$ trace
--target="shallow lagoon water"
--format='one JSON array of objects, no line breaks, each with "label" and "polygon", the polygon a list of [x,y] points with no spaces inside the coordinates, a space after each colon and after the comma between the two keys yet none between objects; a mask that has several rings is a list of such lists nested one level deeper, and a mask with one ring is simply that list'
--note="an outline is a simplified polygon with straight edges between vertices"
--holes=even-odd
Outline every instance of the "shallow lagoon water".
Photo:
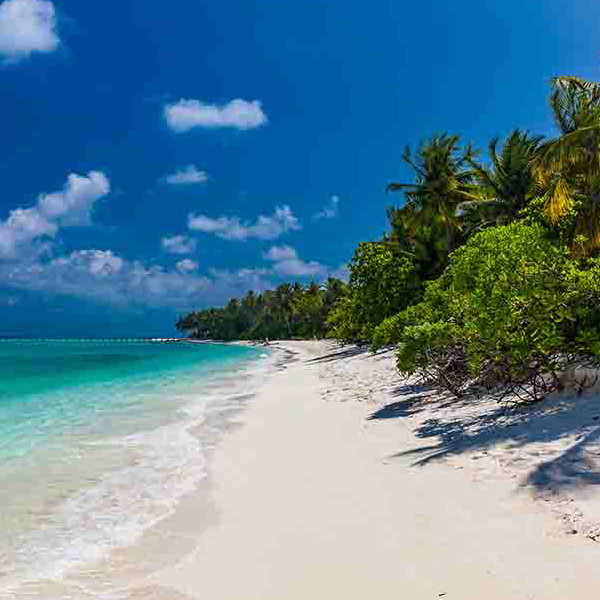
[{"label": "shallow lagoon water", "polygon": [[0,502],[3,508],[0,526],[0,598],[19,598],[23,587],[34,581],[60,581],[73,569],[103,558],[112,551],[135,542],[148,528],[170,514],[180,498],[194,489],[206,474],[205,454],[200,438],[192,432],[203,424],[207,411],[236,407],[267,368],[265,351],[241,346],[178,343],[46,341],[6,341],[0,343]]}]

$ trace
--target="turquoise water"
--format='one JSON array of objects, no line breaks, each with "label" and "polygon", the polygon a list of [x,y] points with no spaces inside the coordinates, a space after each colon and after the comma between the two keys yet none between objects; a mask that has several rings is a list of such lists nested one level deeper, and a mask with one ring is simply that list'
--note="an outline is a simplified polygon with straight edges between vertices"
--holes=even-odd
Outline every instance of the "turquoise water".
[{"label": "turquoise water", "polygon": [[[90,423],[91,419],[112,419],[111,426],[120,427],[116,420],[120,412],[127,413],[127,409],[149,410],[150,406],[140,406],[138,396],[131,393],[135,389],[139,394],[146,385],[150,391],[168,383],[175,384],[178,376],[184,384],[187,377],[209,372],[211,368],[222,368],[237,361],[256,357],[257,351],[248,347],[184,343],[47,341],[41,342],[24,340],[0,342],[0,458],[22,456],[46,436],[56,436],[59,432],[72,427],[101,426],[100,422]],[[161,375],[168,379],[157,381]]]},{"label": "turquoise water", "polygon": [[81,341],[12,341],[0,341],[0,503],[4,508],[0,524],[0,598],[25,597],[19,585],[37,580],[60,581],[74,568],[102,559],[113,550],[132,543],[150,526],[170,514],[180,497],[190,492],[206,474],[205,453],[196,431],[211,414],[240,406],[260,377],[265,376],[271,363],[262,350],[240,346],[176,343]]}]

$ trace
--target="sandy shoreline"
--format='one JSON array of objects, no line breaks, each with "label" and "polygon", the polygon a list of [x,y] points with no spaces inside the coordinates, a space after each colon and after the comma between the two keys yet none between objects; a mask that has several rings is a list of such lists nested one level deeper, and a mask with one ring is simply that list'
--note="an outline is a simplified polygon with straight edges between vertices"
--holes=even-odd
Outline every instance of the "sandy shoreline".
[{"label": "sandy shoreline", "polygon": [[211,455],[205,503],[185,502],[170,523],[182,533],[203,526],[194,550],[183,560],[140,582],[131,598],[168,600],[255,598],[460,598],[561,598],[591,597],[600,582],[597,566],[600,548],[594,541],[594,516],[599,514],[597,449],[599,404],[596,397],[582,398],[575,412],[568,401],[550,402],[532,423],[530,416],[513,415],[499,425],[485,417],[495,408],[483,401],[465,407],[408,387],[396,375],[391,352],[373,356],[350,348],[340,351],[325,342],[286,342],[277,345],[298,354],[286,367],[273,374],[235,421]]},{"label": "sandy shoreline", "polygon": [[[0,495],[3,499],[2,536],[0,546],[0,600],[92,600],[123,600],[140,595],[139,583],[148,575],[179,561],[196,547],[205,527],[203,522],[212,523],[214,510],[208,499],[207,460],[223,436],[235,426],[233,422],[280,360],[278,355],[232,347],[159,352],[150,349],[150,356],[159,356],[151,369],[131,367],[138,377],[106,377],[97,383],[40,397],[45,404],[61,406],[82,424],[58,432],[56,437],[20,462],[11,463],[10,455],[3,454]],[[93,413],[83,411],[87,405],[95,407]],[[32,432],[40,436],[41,426]],[[163,355],[168,357],[162,371]],[[117,408],[111,412],[113,397]],[[83,404],[81,415],[76,409]]]}]

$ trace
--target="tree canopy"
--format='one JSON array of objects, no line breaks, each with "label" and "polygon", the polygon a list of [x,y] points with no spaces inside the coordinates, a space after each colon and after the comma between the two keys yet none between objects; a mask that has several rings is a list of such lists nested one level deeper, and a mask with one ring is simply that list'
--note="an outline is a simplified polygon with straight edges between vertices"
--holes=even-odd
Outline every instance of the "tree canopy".
[{"label": "tree canopy", "polygon": [[331,307],[346,293],[346,284],[339,279],[329,278],[322,285],[312,282],[306,286],[286,283],[279,285],[276,289],[257,294],[251,290],[241,299],[233,298],[224,308],[212,308],[193,312],[180,318],[176,325],[177,329],[188,333],[191,337],[202,339],[235,340],[241,339],[252,340],[301,337],[324,337],[327,329],[326,320]]},{"label": "tree canopy", "polygon": [[515,128],[504,140],[496,137],[489,142],[487,155],[482,155],[457,135],[433,134],[412,151],[408,146],[400,156],[413,172],[413,181],[388,183],[387,191],[403,193],[403,201],[387,209],[389,228],[380,239],[359,242],[350,264],[349,283],[331,279],[322,284],[283,284],[273,290],[232,300],[225,308],[203,310],[182,318],[177,326],[195,336],[227,339],[277,337],[332,337],[349,342],[370,343],[374,350],[386,345],[397,345],[399,369],[410,374],[418,374],[429,383],[461,396],[473,389],[501,389],[534,401],[561,384],[558,373],[571,364],[600,362],[600,85],[571,75],[553,78],[549,105],[557,127],[557,136],[551,139]]}]

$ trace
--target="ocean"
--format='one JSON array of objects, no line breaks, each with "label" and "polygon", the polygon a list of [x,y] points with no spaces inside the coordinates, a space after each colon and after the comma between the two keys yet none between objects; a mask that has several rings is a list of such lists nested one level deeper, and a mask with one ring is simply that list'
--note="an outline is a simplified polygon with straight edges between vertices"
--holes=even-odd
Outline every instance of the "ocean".
[{"label": "ocean", "polygon": [[[216,416],[241,408],[273,366],[273,357],[260,348],[231,345],[121,341],[50,341],[14,340],[0,342],[0,573],[0,598],[115,598],[106,587],[107,573],[101,573],[113,551],[133,545],[150,528],[170,515],[180,500],[194,491],[206,475],[206,428],[218,429]],[[102,580],[102,593],[92,587]]]}]

